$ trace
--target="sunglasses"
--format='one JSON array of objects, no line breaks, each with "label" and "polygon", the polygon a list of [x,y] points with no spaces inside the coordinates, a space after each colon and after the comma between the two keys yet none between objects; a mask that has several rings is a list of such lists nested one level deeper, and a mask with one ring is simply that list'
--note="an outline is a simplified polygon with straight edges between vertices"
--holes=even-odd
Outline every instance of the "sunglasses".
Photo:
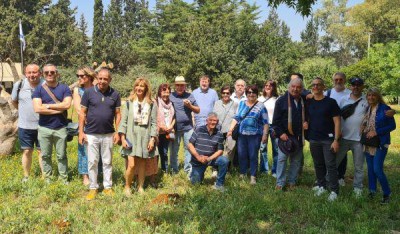
[{"label": "sunglasses", "polygon": [[258,94],[255,92],[251,91],[247,91],[246,94],[247,95],[254,94]]},{"label": "sunglasses", "polygon": [[230,92],[223,92],[220,94],[225,95],[230,95]]},{"label": "sunglasses", "polygon": [[84,78],[85,74],[84,75],[76,74],[76,77],[80,79]]},{"label": "sunglasses", "polygon": [[50,75],[48,74],[53,75],[57,74],[57,71],[44,71],[45,76],[46,75]]}]

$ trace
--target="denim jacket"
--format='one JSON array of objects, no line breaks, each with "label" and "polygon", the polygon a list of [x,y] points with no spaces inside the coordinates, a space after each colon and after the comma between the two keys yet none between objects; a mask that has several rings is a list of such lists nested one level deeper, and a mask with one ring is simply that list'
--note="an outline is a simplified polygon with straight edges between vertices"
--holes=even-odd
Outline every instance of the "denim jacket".
[{"label": "denim jacket", "polygon": [[390,132],[396,129],[396,125],[395,121],[393,117],[387,117],[385,114],[386,111],[391,109],[390,107],[385,104],[379,102],[378,107],[376,114],[375,123],[375,130],[380,140],[380,147],[384,147],[384,145],[390,144]]}]

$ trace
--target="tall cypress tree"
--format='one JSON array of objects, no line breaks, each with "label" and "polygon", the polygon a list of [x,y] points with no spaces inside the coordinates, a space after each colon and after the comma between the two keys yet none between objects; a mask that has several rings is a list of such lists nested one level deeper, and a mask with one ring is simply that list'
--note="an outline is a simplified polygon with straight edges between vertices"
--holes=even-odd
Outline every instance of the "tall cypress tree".
[{"label": "tall cypress tree", "polygon": [[92,42],[92,57],[93,61],[96,61],[105,59],[105,57],[102,51],[103,46],[105,43],[103,42],[104,38],[104,24],[103,5],[102,0],[95,0],[94,9],[93,27]]}]

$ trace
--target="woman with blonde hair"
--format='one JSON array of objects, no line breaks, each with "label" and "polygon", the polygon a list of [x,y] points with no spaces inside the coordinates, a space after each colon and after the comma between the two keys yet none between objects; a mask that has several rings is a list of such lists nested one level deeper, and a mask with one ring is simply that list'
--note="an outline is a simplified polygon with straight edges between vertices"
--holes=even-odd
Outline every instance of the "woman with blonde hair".
[{"label": "woman with blonde hair", "polygon": [[[96,74],[94,70],[87,66],[83,66],[78,69],[76,74],[78,86],[74,88],[73,93],[73,101],[74,109],[79,117],[80,112],[81,108],[80,103],[81,103],[81,99],[86,89],[93,87],[93,83],[96,78]],[[83,178],[83,185],[89,185],[88,168],[88,161],[86,144],[81,144],[80,145],[78,141],[78,172]],[[101,167],[100,162],[98,167]]]},{"label": "woman with blonde hair", "polygon": [[151,97],[151,89],[149,81],[144,78],[138,78],[135,82],[130,96],[123,110],[121,122],[119,128],[119,132],[121,135],[122,147],[121,154],[127,157],[127,164],[125,176],[126,181],[124,191],[125,195],[129,197],[132,193],[130,188],[133,180],[133,176],[137,174],[138,180],[138,192],[143,193],[144,191],[143,187],[145,178],[145,176],[151,176],[153,180],[158,171],[158,158],[157,160],[158,152],[156,145],[158,137],[157,126],[157,107]]}]

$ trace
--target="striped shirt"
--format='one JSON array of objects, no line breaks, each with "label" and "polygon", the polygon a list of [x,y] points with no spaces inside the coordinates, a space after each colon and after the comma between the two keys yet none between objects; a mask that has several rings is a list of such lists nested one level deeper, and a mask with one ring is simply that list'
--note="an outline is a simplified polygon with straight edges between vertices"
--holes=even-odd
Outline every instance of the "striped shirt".
[{"label": "striped shirt", "polygon": [[[219,150],[223,150],[223,136],[221,132],[216,129],[214,131],[210,136],[210,133],[209,133],[206,125],[196,128],[191,137],[189,141],[189,142],[193,144],[196,150],[199,155],[210,156]],[[198,162],[196,158],[192,155],[191,160],[191,164],[196,165],[203,165],[202,163]]]},{"label": "striped shirt", "polygon": [[258,102],[254,107],[247,115],[243,120],[243,118],[251,107],[246,106],[246,101],[241,101],[239,105],[237,113],[234,118],[236,121],[240,122],[239,129],[239,133],[243,135],[262,135],[263,133],[263,129],[265,124],[268,124],[268,114],[266,109],[263,103],[262,102]]}]

